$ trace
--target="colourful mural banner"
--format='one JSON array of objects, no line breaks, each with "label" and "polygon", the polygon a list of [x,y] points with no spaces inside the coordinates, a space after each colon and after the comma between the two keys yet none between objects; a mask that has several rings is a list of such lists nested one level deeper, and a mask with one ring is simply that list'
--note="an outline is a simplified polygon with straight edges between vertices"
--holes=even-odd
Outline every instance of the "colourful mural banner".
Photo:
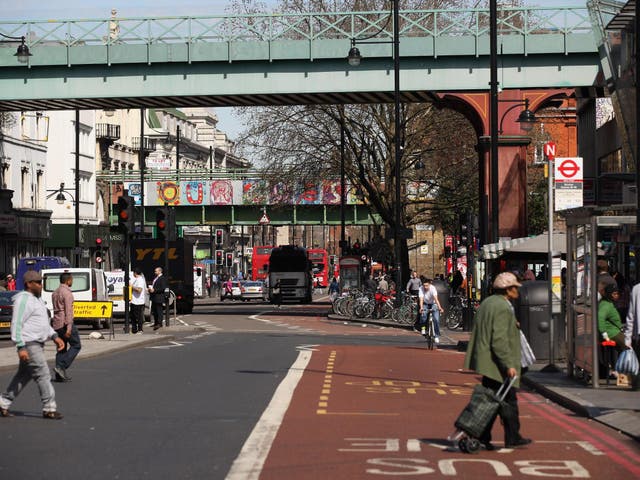
[{"label": "colourful mural banner", "polygon": [[[324,180],[320,182],[308,182],[294,186],[280,182],[268,185],[265,180],[257,179],[233,180],[222,179],[218,180],[207,180],[161,181],[145,182],[145,192],[144,205],[153,206],[168,204],[172,206],[259,205],[340,205],[340,182],[335,180]],[[140,183],[127,182],[123,184],[114,184],[112,198],[117,198],[123,188],[128,188],[130,194],[136,199],[136,204],[140,205]],[[351,205],[364,203],[355,195],[356,189],[347,184],[346,203]]]},{"label": "colourful mural banner", "polygon": [[242,191],[242,205],[261,205],[266,204],[267,198],[267,193],[266,182],[263,180],[243,180]]},{"label": "colourful mural banner", "polygon": [[150,198],[154,200],[151,204],[154,205],[163,205],[166,203],[172,206],[177,206],[181,204],[180,199],[180,183],[169,181],[160,181],[156,182],[152,182],[149,189],[147,191]]},{"label": "colourful mural banner", "polygon": [[341,202],[341,185],[339,181],[323,180],[322,183],[322,204],[329,205],[339,205]]},{"label": "colourful mural banner", "polygon": [[210,205],[233,205],[233,182],[229,180],[215,180],[210,182],[208,192],[209,190],[208,203]]}]

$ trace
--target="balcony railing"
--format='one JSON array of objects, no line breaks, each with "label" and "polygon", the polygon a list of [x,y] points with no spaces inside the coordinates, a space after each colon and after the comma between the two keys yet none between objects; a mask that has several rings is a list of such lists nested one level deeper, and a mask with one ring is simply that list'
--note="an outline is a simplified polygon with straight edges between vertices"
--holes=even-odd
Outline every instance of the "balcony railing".
[{"label": "balcony railing", "polygon": [[112,140],[114,141],[120,139],[120,126],[118,125],[102,123],[98,123],[96,126],[96,139],[101,139]]},{"label": "balcony railing", "polygon": [[[156,151],[157,147],[157,139],[147,137],[143,137],[142,148],[144,152],[149,152]],[[132,150],[136,152],[140,151],[141,144],[140,137],[132,137]]]}]

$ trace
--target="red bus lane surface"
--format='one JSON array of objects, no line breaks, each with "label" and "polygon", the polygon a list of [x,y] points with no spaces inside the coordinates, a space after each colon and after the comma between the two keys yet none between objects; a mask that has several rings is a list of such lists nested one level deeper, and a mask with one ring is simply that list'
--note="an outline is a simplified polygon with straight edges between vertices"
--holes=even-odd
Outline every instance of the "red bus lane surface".
[{"label": "red bus lane surface", "polygon": [[[522,434],[535,440],[533,444],[519,449],[480,450],[477,454],[463,454],[447,440],[457,416],[469,400],[472,387],[479,382],[477,375],[462,371],[463,354],[449,349],[429,351],[418,344],[415,346],[316,346],[294,392],[280,426],[256,478],[265,480],[289,478],[302,479],[349,479],[390,477],[479,479],[501,477],[518,478],[640,478],[640,447],[635,441],[599,424],[578,417],[534,393],[520,391],[519,399]],[[503,428],[497,420],[493,432],[493,442],[498,447],[503,447]]]}]

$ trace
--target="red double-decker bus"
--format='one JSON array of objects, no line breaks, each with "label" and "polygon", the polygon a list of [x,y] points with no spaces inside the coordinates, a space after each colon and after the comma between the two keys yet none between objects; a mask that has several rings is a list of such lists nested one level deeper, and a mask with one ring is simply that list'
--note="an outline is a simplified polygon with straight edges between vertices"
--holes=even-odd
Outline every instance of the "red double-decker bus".
[{"label": "red double-decker bus", "polygon": [[267,278],[269,270],[269,259],[273,246],[254,246],[252,253],[252,280],[260,280],[264,281]]},{"label": "red double-decker bus", "polygon": [[307,249],[309,259],[312,265],[313,278],[315,286],[324,288],[328,285],[330,278],[328,252],[324,249]]}]

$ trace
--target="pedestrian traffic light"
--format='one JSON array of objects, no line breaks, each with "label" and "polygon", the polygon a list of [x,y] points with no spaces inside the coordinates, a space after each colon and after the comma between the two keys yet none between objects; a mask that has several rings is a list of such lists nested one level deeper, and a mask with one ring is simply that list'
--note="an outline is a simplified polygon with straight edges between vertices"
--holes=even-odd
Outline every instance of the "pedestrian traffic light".
[{"label": "pedestrian traffic light", "polygon": [[96,238],[95,241],[96,242],[95,259],[96,267],[100,268],[102,265],[103,261],[102,240],[101,238]]},{"label": "pedestrian traffic light", "polygon": [[218,246],[222,245],[224,240],[224,230],[222,229],[216,229],[215,232],[215,241]]},{"label": "pedestrian traffic light", "polygon": [[233,265],[233,252],[226,252],[225,261],[225,266],[230,267]]},{"label": "pedestrian traffic light", "polygon": [[223,266],[224,264],[224,254],[223,250],[216,250],[215,253],[215,261],[217,266]]},{"label": "pedestrian traffic light", "polygon": [[127,195],[121,195],[118,200],[118,226],[121,232],[128,234],[132,233],[134,228],[133,217],[134,199]]},{"label": "pedestrian traffic light", "polygon": [[167,211],[166,207],[156,209],[156,226],[157,238],[165,238],[165,235],[167,235],[167,229],[168,225],[167,222]]}]

